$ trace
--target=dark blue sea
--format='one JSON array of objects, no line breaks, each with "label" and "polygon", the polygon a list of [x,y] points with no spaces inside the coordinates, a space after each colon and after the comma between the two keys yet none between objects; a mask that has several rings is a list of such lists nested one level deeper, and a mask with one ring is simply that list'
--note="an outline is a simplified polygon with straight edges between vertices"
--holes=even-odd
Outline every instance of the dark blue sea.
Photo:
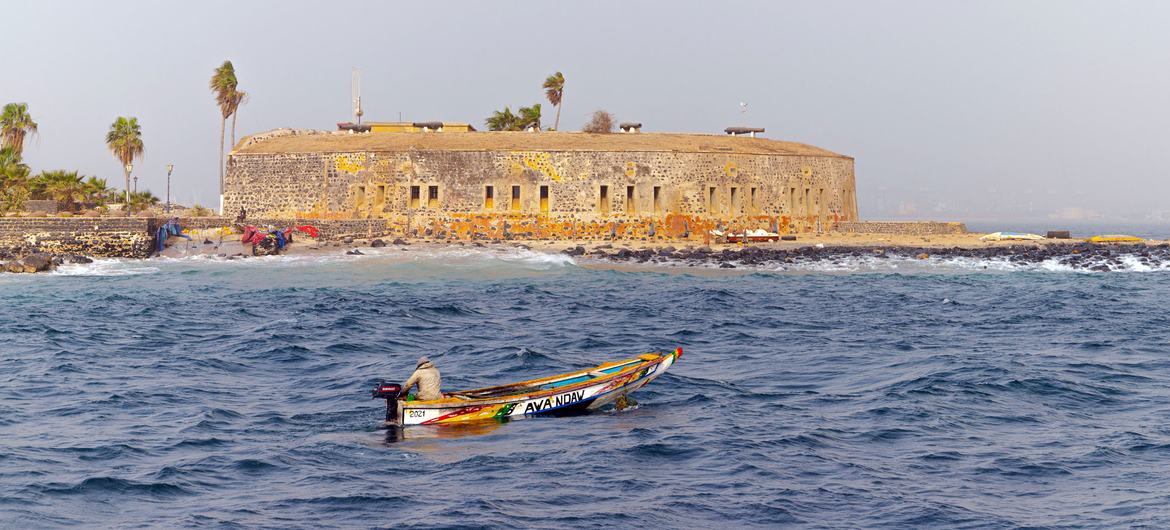
[{"label": "dark blue sea", "polygon": [[[1170,271],[1136,264],[1117,272],[1091,273],[1054,267],[925,260],[830,264],[782,270],[645,267],[632,269],[510,247],[427,249],[387,249],[366,256],[326,255],[238,260],[187,258],[140,261],[102,260],[41,275],[0,275],[0,528],[73,527],[321,528],[813,527],[852,528],[1170,527]],[[400,431],[383,428],[383,403],[369,398],[379,379],[402,381],[422,353],[437,362],[447,390],[486,386],[557,373],[678,345],[686,352],[672,369],[636,395],[638,407],[574,417]]]}]

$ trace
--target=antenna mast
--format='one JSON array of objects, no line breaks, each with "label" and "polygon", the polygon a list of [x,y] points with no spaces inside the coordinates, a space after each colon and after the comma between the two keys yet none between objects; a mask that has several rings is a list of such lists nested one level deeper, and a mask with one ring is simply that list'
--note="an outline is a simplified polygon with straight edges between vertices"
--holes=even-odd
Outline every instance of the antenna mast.
[{"label": "antenna mast", "polygon": [[352,121],[357,124],[360,124],[363,113],[361,105],[361,71],[354,67],[351,74],[351,93],[352,113],[353,117]]}]

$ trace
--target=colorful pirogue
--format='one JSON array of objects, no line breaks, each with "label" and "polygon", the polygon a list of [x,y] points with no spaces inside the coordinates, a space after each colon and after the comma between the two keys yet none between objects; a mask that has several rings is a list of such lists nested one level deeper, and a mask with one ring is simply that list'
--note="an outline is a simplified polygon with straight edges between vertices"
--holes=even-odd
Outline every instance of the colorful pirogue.
[{"label": "colorful pirogue", "polygon": [[528,416],[549,415],[554,416],[575,414],[597,409],[609,404],[624,405],[629,395],[666,371],[682,355],[682,348],[677,348],[671,354],[649,353],[627,360],[605,363],[589,369],[505,385],[458,392],[444,393],[443,399],[424,401],[406,401],[398,384],[380,384],[373,390],[373,398],[387,399],[387,422],[402,426],[447,424],[485,420],[498,420]]}]

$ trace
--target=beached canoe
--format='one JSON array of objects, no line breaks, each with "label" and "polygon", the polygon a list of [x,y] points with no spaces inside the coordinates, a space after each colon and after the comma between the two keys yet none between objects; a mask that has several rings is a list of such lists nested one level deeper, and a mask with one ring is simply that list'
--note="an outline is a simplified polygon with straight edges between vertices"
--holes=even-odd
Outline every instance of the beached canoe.
[{"label": "beached canoe", "polygon": [[1141,238],[1128,235],[1100,235],[1090,237],[1087,241],[1094,243],[1112,243],[1135,242],[1140,242],[1145,241]]},{"label": "beached canoe", "polygon": [[400,395],[401,387],[396,384],[378,384],[373,393],[373,398],[387,399],[387,422],[403,426],[449,424],[474,421],[510,419],[528,416],[555,416],[577,414],[625,401],[627,396],[659,376],[675,363],[682,353],[682,348],[669,353],[647,353],[632,359],[602,364],[590,369],[505,385],[458,392],[445,393],[442,399],[426,401],[415,400],[407,401]]},{"label": "beached canoe", "polygon": [[980,237],[980,240],[989,241],[1040,240],[1044,240],[1045,237],[1037,234],[1027,233],[1005,232],[994,232]]}]

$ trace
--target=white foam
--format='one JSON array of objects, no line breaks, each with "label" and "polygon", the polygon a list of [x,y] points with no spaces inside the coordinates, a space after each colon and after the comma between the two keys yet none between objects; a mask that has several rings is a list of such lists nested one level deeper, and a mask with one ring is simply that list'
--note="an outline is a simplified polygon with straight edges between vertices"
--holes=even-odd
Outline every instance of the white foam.
[{"label": "white foam", "polygon": [[160,271],[159,267],[151,265],[149,261],[109,258],[95,258],[92,263],[84,264],[63,264],[49,274],[64,276],[131,276],[156,273]]},{"label": "white foam", "polygon": [[[978,258],[974,257],[932,257],[921,260],[907,256],[891,256],[883,258],[872,256],[832,256],[812,259],[797,258],[795,262],[767,263],[760,265],[747,265],[737,261],[730,261],[736,268],[729,271],[758,271],[812,273],[868,273],[897,272],[901,273],[960,272],[1033,272],[1095,274],[1106,271],[1093,271],[1092,266],[1105,265],[1110,266],[1110,272],[1153,272],[1170,271],[1170,262],[1159,263],[1152,266],[1142,262],[1140,257],[1133,255],[1124,255],[1117,258],[1120,264],[1110,264],[1104,258],[1092,259],[1073,265],[1062,262],[1062,257],[1049,258],[1039,262],[1013,262],[1007,257]],[[640,265],[648,268],[661,267],[711,269],[720,269],[720,262],[704,261],[700,262],[670,262]]]}]

